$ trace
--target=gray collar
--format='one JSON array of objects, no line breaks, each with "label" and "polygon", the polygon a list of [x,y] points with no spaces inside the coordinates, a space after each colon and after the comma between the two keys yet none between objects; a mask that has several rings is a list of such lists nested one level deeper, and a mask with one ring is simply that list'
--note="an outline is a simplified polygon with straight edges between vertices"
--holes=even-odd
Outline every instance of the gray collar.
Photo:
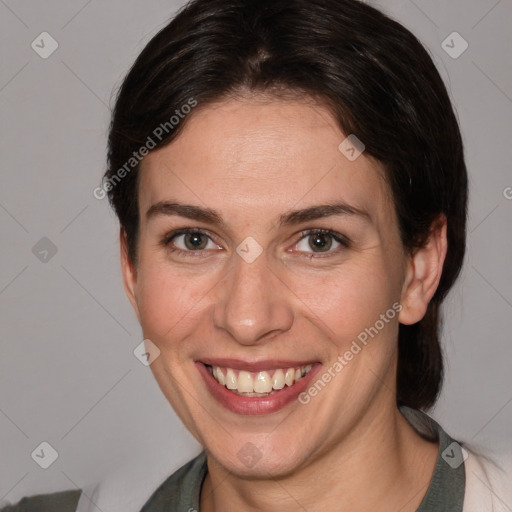
[{"label": "gray collar", "polygon": [[[402,406],[400,411],[418,433],[429,439],[439,440],[439,451],[432,479],[426,494],[417,512],[462,512],[465,487],[465,471],[461,446],[446,433],[439,424],[423,412]],[[207,473],[206,453],[203,451],[196,457],[183,466],[170,476],[153,494],[143,507],[140,512],[166,512],[199,510],[201,486]]]},{"label": "gray collar", "polygon": [[426,494],[416,512],[462,512],[465,488],[465,476],[464,457],[461,445],[451,438],[437,422],[422,411],[403,406],[399,408],[402,415],[406,418],[416,431],[428,439],[435,439],[439,441],[439,451],[433,475]]}]

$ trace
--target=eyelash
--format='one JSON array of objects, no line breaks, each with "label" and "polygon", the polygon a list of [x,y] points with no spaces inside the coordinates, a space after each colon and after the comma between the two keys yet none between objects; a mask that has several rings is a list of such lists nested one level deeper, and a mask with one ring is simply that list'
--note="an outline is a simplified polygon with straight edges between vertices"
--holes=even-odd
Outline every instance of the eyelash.
[{"label": "eyelash", "polygon": [[[207,250],[183,250],[170,245],[175,238],[182,235],[193,234],[201,234],[206,236],[212,241],[217,244],[210,233],[200,228],[183,228],[171,232],[165,235],[160,244],[173,253],[181,254],[187,257],[202,257],[207,256]],[[309,236],[321,234],[329,235],[335,241],[339,243],[341,247],[336,248],[332,251],[322,252],[317,253],[313,252],[301,253],[302,256],[308,258],[328,257],[337,253],[343,248],[349,248],[351,243],[349,239],[345,236],[327,229],[316,228],[307,230],[300,232],[300,239],[293,245],[296,245]]]}]

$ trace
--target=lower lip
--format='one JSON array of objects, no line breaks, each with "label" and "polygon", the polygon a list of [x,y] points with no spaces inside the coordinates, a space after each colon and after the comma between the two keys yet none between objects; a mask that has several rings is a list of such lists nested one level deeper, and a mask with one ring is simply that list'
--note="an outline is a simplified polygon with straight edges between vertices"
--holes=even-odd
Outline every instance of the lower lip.
[{"label": "lower lip", "polygon": [[319,371],[321,364],[316,362],[310,371],[302,378],[291,386],[286,386],[282,389],[271,395],[263,397],[254,397],[239,395],[232,392],[218,382],[211,374],[207,368],[203,363],[197,362],[195,363],[205,382],[210,392],[217,401],[229,410],[238,414],[251,415],[260,415],[275,412],[283,408],[292,402],[298,399],[299,394],[303,392],[309,385],[315,374]]}]

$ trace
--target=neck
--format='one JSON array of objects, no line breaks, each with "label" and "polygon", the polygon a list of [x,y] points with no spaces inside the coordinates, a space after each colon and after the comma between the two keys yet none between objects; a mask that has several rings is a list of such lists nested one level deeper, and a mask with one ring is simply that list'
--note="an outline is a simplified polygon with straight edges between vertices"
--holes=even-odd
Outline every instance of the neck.
[{"label": "neck", "polygon": [[239,477],[229,473],[209,457],[208,462],[208,473],[201,492],[201,512],[218,512],[226,510],[285,512],[303,509],[310,511],[331,510],[366,512],[377,510],[383,512],[399,510],[403,512],[416,511],[428,488],[437,458],[438,444],[424,439],[409,424],[394,405],[373,413],[367,412],[352,431],[357,433],[346,438],[311,458],[309,462],[292,474],[257,480]]}]

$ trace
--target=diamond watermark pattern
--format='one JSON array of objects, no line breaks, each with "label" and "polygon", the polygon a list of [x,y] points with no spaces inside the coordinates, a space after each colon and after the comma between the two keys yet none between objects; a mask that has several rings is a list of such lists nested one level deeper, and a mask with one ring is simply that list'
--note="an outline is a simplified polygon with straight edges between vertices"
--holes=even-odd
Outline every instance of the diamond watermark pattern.
[{"label": "diamond watermark pattern", "polygon": [[40,443],[37,447],[31,454],[32,459],[43,469],[46,469],[52,465],[58,457],[58,453],[48,442],[44,441],[45,442]]},{"label": "diamond watermark pattern", "polygon": [[249,468],[254,467],[261,458],[262,454],[260,450],[251,442],[247,442],[237,453],[237,457],[243,464]]},{"label": "diamond watermark pattern", "polygon": [[32,248],[32,252],[42,263],[46,263],[55,256],[58,250],[56,245],[47,237],[42,237]]},{"label": "diamond watermark pattern", "polygon": [[145,366],[150,366],[160,355],[160,350],[150,339],[145,339],[135,348],[133,353],[138,360]]},{"label": "diamond watermark pattern", "polygon": [[457,442],[453,442],[440,454],[447,464],[454,469],[456,469],[463,464],[468,457],[468,452],[461,446]]},{"label": "diamond watermark pattern", "polygon": [[56,51],[58,47],[58,43],[49,33],[44,31],[40,34],[32,41],[31,46],[34,51],[43,59],[47,59]]},{"label": "diamond watermark pattern", "polygon": [[252,237],[248,237],[243,240],[241,244],[236,248],[236,252],[243,258],[246,263],[251,263],[255,261],[259,257],[263,251],[262,246]]},{"label": "diamond watermark pattern", "polygon": [[466,51],[469,46],[468,42],[461,36],[458,32],[454,31],[443,41],[441,45],[444,51],[453,59],[457,59]]},{"label": "diamond watermark pattern", "polygon": [[355,161],[365,150],[365,145],[356,135],[352,134],[342,141],[342,142],[338,147],[339,151],[351,162]]}]

